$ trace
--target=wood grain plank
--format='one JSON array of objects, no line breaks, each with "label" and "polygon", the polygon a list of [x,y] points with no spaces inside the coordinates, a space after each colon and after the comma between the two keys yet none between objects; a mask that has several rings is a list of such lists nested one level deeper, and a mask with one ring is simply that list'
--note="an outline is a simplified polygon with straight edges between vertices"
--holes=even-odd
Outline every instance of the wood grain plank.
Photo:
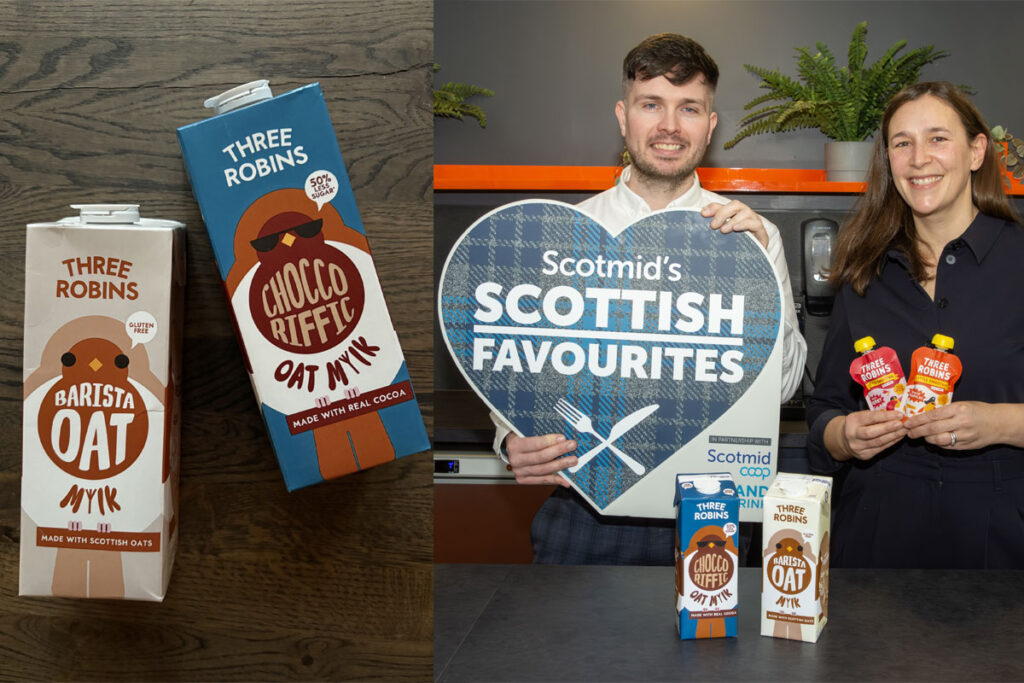
[{"label": "wood grain plank", "polygon": [[[0,652],[5,653],[0,680],[427,680],[432,677],[432,468],[429,453],[413,456],[322,485],[287,494],[242,362],[210,245],[186,178],[175,128],[206,117],[204,98],[257,77],[269,78],[277,94],[316,80],[321,84],[428,429],[432,419],[432,115],[429,106],[432,56],[432,4],[427,0],[283,3],[273,0],[0,2],[0,247],[5,255],[0,273]],[[145,216],[177,219],[187,224],[188,278],[185,325],[180,544],[168,596],[163,604],[16,597],[20,527],[21,407],[25,224],[70,215],[69,204],[116,200],[139,203]]]}]

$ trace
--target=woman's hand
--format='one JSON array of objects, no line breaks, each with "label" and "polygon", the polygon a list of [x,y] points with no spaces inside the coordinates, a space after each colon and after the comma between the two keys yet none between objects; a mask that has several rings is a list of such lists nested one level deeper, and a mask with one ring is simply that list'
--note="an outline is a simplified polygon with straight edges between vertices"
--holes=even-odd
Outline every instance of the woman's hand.
[{"label": "woman's hand", "polygon": [[876,411],[864,410],[833,418],[827,425],[825,431],[825,445],[835,460],[844,461],[854,458],[867,461],[908,435],[908,430],[901,420],[904,414],[893,411]]},{"label": "woman's hand", "polygon": [[995,444],[1024,446],[1024,406],[1017,404],[995,404],[973,401],[961,401],[910,417],[905,424],[911,438],[924,438],[927,442],[948,450],[972,450]]}]

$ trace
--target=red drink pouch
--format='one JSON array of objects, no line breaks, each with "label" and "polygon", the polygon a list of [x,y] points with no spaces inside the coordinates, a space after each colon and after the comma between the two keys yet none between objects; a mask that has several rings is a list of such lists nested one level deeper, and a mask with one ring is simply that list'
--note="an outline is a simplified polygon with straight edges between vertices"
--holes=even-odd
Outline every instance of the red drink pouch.
[{"label": "red drink pouch", "polygon": [[866,401],[870,410],[901,410],[907,386],[905,378],[897,355],[893,349],[888,347],[875,348],[875,340],[869,336],[856,340],[854,347],[861,355],[851,363],[850,372],[853,379],[863,386]]}]

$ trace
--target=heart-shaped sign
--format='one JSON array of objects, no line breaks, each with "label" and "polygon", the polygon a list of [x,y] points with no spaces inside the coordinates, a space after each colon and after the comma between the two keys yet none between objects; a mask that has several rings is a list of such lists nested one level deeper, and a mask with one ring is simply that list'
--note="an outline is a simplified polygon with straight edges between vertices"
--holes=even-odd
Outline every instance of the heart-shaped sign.
[{"label": "heart-shaped sign", "polygon": [[[715,232],[697,211],[656,211],[614,236],[598,221],[572,205],[543,199],[508,204],[482,217],[462,235],[450,253],[441,277],[438,306],[443,335],[459,369],[481,398],[522,436],[561,432],[578,442],[579,465],[562,473],[600,511],[606,514],[671,517],[675,473],[730,471],[753,508],[759,508],[764,481],[775,471],[781,366],[779,358],[781,307],[780,288],[768,255],[750,234]],[[759,512],[752,510],[745,517],[759,520]]]}]

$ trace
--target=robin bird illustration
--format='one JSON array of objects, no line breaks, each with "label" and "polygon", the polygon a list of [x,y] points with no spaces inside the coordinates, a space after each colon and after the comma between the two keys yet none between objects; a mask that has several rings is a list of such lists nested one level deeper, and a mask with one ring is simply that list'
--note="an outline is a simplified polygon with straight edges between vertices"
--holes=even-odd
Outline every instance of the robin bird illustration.
[{"label": "robin bird illustration", "polygon": [[[727,587],[735,575],[738,551],[733,539],[725,534],[721,527],[710,525],[696,530],[683,554],[686,576],[695,588],[710,594],[718,592]],[[725,617],[712,617],[697,619],[695,638],[723,637],[726,632]],[[708,608],[715,607],[709,604]]]},{"label": "robin bird illustration", "polygon": [[39,420],[39,436],[48,454],[56,465],[73,476],[89,480],[106,479],[121,473],[133,464],[142,451],[148,431],[148,415],[144,401],[138,391],[129,381],[129,358],[117,345],[106,339],[93,337],[81,340],[61,355],[61,377],[49,390],[43,400]]},{"label": "robin bird illustration", "polygon": [[[126,473],[140,459],[149,438],[149,417],[145,400],[130,378],[132,371],[130,357],[116,344],[101,337],[89,337],[76,342],[60,356],[61,378],[46,392],[39,411],[38,429],[41,444],[53,463],[82,484],[72,488],[59,504],[73,517],[67,526],[71,530],[82,530],[81,518],[100,520],[95,528],[101,533],[115,531],[111,517],[121,510],[115,486],[106,484],[117,475],[135,477]],[[125,592],[122,553],[114,550],[63,547],[58,549],[54,563],[52,589],[54,595],[122,598]],[[87,490],[96,493],[87,497],[83,495]]]},{"label": "robin bird illustration", "polygon": [[340,250],[327,244],[322,233],[323,219],[315,219],[296,211],[284,211],[268,219],[250,244],[256,250],[259,264],[249,293],[249,303],[253,318],[261,333],[273,344],[284,350],[299,353],[318,353],[337,345],[352,333],[363,311],[365,295],[361,278],[355,264]]}]

